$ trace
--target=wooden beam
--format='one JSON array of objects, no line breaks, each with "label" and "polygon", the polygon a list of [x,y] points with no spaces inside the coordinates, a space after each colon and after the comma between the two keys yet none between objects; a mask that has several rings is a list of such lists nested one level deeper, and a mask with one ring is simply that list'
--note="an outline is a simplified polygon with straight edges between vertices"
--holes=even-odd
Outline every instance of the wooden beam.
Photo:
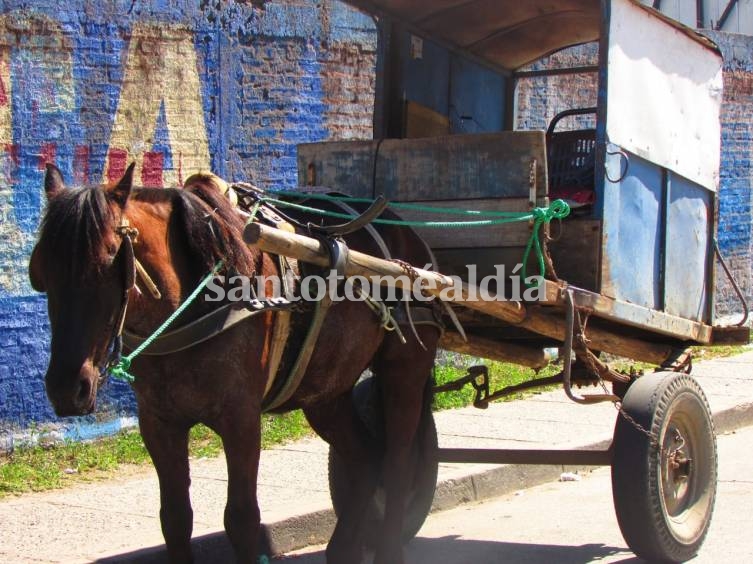
[{"label": "wooden beam", "polygon": [[[484,300],[477,298],[478,292],[463,282],[459,288],[455,279],[442,274],[418,268],[411,268],[410,275],[421,279],[430,286],[424,289],[429,294],[436,296],[449,291],[455,295],[453,301],[461,303],[466,307],[485,313],[511,323],[518,323],[524,319],[526,314],[524,305],[518,302],[495,300]],[[248,243],[256,245],[263,251],[294,258],[326,268],[330,266],[329,254],[316,239],[290,233],[274,228],[253,223],[246,226],[243,239]],[[396,286],[406,290],[413,289],[406,283],[407,271],[401,263],[379,259],[357,251],[349,250],[345,270],[346,276],[363,276],[367,278],[389,278]]]},{"label": "wooden beam", "polygon": [[525,346],[507,342],[502,342],[469,334],[467,342],[457,332],[446,331],[438,344],[440,348],[459,353],[502,362],[509,362],[538,370],[546,366],[549,361],[543,349]]},{"label": "wooden beam", "polygon": [[[459,288],[454,279],[442,274],[413,267],[410,274],[431,285],[424,290],[431,295],[438,296],[451,287],[451,293],[444,292],[445,299],[483,313],[538,334],[560,341],[564,341],[568,328],[563,315],[559,312],[548,313],[539,308],[528,308],[520,302],[473,298],[479,293],[464,282]],[[243,239],[249,244],[256,246],[263,251],[293,258],[327,268],[330,264],[329,253],[318,240],[253,223],[246,226]],[[659,365],[669,359],[673,351],[672,346],[643,340],[602,329],[591,329],[588,335],[592,349],[606,352]],[[407,290],[405,267],[399,263],[376,258],[354,250],[349,250],[345,270],[346,276],[380,277],[382,283],[387,283],[386,276],[399,287]],[[543,308],[549,311],[553,308]]]}]

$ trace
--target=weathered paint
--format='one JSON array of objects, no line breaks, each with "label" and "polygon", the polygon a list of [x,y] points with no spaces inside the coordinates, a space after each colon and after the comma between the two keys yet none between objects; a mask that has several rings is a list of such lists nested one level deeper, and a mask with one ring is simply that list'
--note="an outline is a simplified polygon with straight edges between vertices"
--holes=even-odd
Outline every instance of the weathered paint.
[{"label": "weathered paint", "polygon": [[708,267],[712,250],[709,234],[713,221],[713,194],[704,188],[624,150],[620,154],[612,144],[607,155],[607,177],[604,194],[601,291],[605,296],[694,321],[711,322],[708,307],[710,296],[710,279]]},{"label": "weathered paint", "polygon": [[660,286],[662,226],[661,220],[662,192],[662,172],[659,167],[635,155],[629,155],[629,167],[622,155],[612,146],[607,157],[607,179],[604,186],[603,207],[603,225],[601,293],[608,297],[653,309],[661,309],[661,290]]},{"label": "weathered paint", "polygon": [[[296,187],[295,144],[355,134],[370,138],[376,41],[374,20],[334,0],[273,0],[263,3],[174,1],[72,0],[68,2],[5,0],[0,8],[0,280],[0,436],[7,427],[55,419],[45,396],[43,382],[49,343],[45,300],[29,288],[26,266],[44,203],[42,186],[45,162],[56,162],[70,183],[96,183],[116,177],[132,159],[137,161],[140,183],[153,186],[173,186],[197,169],[211,168],[232,180],[252,180],[266,187]],[[126,385],[110,382],[101,397],[106,413],[133,409],[133,397]]]},{"label": "weathered paint", "polygon": [[710,225],[713,225],[713,196],[701,187],[678,175],[669,173],[667,188],[667,216],[666,255],[664,259],[664,309],[667,313],[683,317],[687,319],[708,321],[707,302],[711,298],[709,284],[709,260],[712,250],[709,238]]},{"label": "weathered paint", "polygon": [[607,79],[607,118],[606,129],[608,140],[648,160],[671,170],[711,190],[717,190],[720,153],[720,128],[719,117],[722,94],[722,60],[720,55],[627,0],[612,0],[611,6]]}]

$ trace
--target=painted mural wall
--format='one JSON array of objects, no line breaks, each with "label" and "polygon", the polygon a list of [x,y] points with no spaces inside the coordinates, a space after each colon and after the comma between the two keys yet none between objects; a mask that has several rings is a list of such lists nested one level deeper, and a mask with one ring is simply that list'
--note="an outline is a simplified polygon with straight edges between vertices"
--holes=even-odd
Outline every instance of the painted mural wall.
[{"label": "painted mural wall", "polygon": [[[70,184],[100,183],[120,176],[129,162],[137,162],[137,182],[145,186],[175,186],[196,170],[211,169],[231,180],[253,181],[264,187],[290,188],[296,185],[295,144],[334,138],[371,138],[376,44],[374,20],[334,0],[297,0],[264,2],[215,0],[113,0],[25,1],[3,0],[0,4],[0,437],[8,438],[12,429],[54,419],[43,386],[48,344],[45,300],[30,288],[25,269],[44,205],[42,184],[46,162],[55,162]],[[114,413],[129,412],[134,402],[127,386],[110,381],[97,418],[110,421]]]}]

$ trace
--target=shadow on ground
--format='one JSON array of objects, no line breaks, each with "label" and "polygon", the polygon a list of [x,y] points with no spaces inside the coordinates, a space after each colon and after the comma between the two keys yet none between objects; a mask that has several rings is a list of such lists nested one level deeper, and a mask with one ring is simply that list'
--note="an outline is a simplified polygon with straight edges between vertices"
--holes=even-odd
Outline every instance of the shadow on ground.
[{"label": "shadow on ground", "polygon": [[[526,543],[484,541],[460,539],[455,535],[438,538],[417,538],[410,542],[406,549],[406,561],[411,562],[440,562],[444,564],[490,564],[500,562],[507,564],[549,564],[554,561],[560,564],[584,564],[601,561],[610,556],[611,561],[623,564],[644,562],[622,548],[593,543],[576,546],[568,546]],[[234,563],[231,548],[224,533],[216,533],[193,539],[193,546],[197,564]],[[155,564],[167,562],[164,547],[153,547],[98,560],[99,563]],[[272,562],[284,562],[292,564],[325,564],[324,551],[318,551],[308,554],[275,558]]]}]

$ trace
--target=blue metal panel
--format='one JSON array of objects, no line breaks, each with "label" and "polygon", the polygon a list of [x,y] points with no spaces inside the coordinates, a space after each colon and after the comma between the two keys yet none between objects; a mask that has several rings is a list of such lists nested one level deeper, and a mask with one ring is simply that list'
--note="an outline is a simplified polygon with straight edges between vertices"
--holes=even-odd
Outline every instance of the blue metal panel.
[{"label": "blue metal panel", "polygon": [[467,60],[453,56],[451,62],[450,108],[450,133],[471,133],[501,131],[503,127],[503,110],[505,102],[505,82],[502,76]]},{"label": "blue metal panel", "polygon": [[[400,71],[401,81],[400,89],[404,99],[413,101],[423,105],[443,115],[448,115],[449,103],[449,84],[450,56],[447,50],[428,40],[413,39],[413,35],[407,32],[399,34],[399,42],[400,62],[402,66]],[[412,51],[412,40],[421,42],[421,49]]]},{"label": "blue metal panel", "polygon": [[423,40],[403,31],[399,36],[400,91],[403,98],[420,104],[450,118],[450,133],[469,133],[501,131],[503,127],[505,81],[501,75],[472,62],[450,54],[446,49],[428,40]]},{"label": "blue metal panel", "polygon": [[709,244],[709,223],[712,217],[712,193],[682,177],[669,173],[669,196],[665,282],[665,309],[667,313],[694,320],[701,321],[707,320],[707,301],[709,294],[708,284]]},{"label": "blue metal panel", "polygon": [[606,159],[607,177],[604,184],[604,191],[601,293],[610,297],[658,310],[661,305],[661,257],[662,237],[661,214],[663,177],[661,168],[632,154],[628,155],[629,165],[622,154],[609,150]]}]

